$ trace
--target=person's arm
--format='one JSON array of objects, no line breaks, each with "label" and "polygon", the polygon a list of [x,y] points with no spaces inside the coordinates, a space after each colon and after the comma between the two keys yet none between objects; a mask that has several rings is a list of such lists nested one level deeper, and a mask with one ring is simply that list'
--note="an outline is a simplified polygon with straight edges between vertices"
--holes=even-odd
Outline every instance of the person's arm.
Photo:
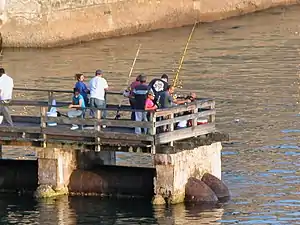
[{"label": "person's arm", "polygon": [[107,91],[108,91],[109,87],[107,82],[104,78],[105,83],[104,81],[104,90]]},{"label": "person's arm", "polygon": [[186,100],[182,100],[176,99],[172,101],[176,104],[182,104],[189,103],[192,101],[188,99]]}]

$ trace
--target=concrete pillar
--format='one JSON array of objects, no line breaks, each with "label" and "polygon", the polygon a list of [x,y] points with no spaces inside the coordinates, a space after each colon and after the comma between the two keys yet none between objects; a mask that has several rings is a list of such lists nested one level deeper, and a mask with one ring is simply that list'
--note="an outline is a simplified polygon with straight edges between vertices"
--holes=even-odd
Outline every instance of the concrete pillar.
[{"label": "concrete pillar", "polygon": [[49,197],[59,195],[68,194],[68,188],[70,177],[72,173],[75,169],[80,169],[87,170],[95,166],[100,165],[115,165],[115,152],[103,151],[99,152],[91,151],[85,151],[70,149],[48,148],[41,148],[37,150],[38,164],[38,182],[39,186],[36,192],[36,197]]},{"label": "concrete pillar", "polygon": [[76,155],[76,151],[71,149],[46,148],[41,148],[43,149],[38,150],[38,184],[39,186],[36,193],[36,197],[49,197],[57,195],[68,194],[68,187],[69,179],[72,173],[76,169],[77,163]]},{"label": "concrete pillar", "polygon": [[200,146],[191,150],[184,150],[176,153],[168,154],[156,154],[154,157],[154,165],[156,169],[156,176],[154,179],[154,188],[155,196],[153,200],[153,204],[164,204],[167,202],[173,204],[183,202],[185,197],[185,185],[190,177],[194,177],[200,179],[202,178],[203,174],[207,172],[221,179],[221,153],[222,147],[221,142],[216,142],[209,145]]}]

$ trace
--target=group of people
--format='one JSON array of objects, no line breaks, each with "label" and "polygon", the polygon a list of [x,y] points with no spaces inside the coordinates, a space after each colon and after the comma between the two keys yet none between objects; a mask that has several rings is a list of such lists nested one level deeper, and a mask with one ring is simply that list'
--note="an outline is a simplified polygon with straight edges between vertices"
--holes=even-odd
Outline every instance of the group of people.
[{"label": "group of people", "polygon": [[[96,70],[95,75],[89,82],[89,89],[84,82],[85,77],[82,73],[75,74],[75,78],[77,81],[74,88],[74,93],[72,101],[72,105],[71,103],[68,108],[75,109],[68,112],[68,118],[81,117],[85,117],[85,108],[88,106],[94,108],[102,109],[106,108],[106,92],[109,87],[107,82],[105,78],[103,78],[103,70]],[[79,128],[79,125],[73,124],[70,130],[75,130]],[[106,119],[106,112],[104,109],[102,112],[102,118]],[[90,114],[91,117],[95,117],[95,113],[91,109]],[[90,96],[88,99],[88,95]]]},{"label": "group of people", "polygon": [[[149,111],[155,110],[159,108],[167,108],[176,105],[192,101],[193,98],[196,98],[195,94],[191,94],[191,98],[183,99],[177,99],[174,95],[174,87],[168,83],[169,79],[165,73],[159,78],[152,79],[147,85],[147,77],[143,74],[139,74],[133,83],[124,91],[123,95],[129,98],[129,101],[132,109],[134,110],[131,115],[131,119],[137,121],[149,121]],[[95,108],[100,109],[102,113],[101,118],[106,119],[106,93],[109,87],[107,82],[103,75],[103,71],[98,69],[95,73],[95,75],[90,81],[88,87],[84,82],[85,76],[81,73],[75,74],[76,83],[74,87],[74,94],[72,100],[72,104],[68,105],[71,110],[67,113],[69,118],[79,117],[84,118],[86,113],[86,107]],[[0,125],[3,119],[11,126],[13,126],[13,122],[9,112],[8,105],[12,98],[12,93],[14,85],[13,79],[6,74],[4,69],[0,67]],[[141,134],[142,130],[140,127],[135,127],[135,134]],[[73,124],[70,130],[75,130],[79,128],[79,125]],[[90,109],[90,116],[95,118],[95,112]],[[142,132],[147,133],[147,128]]]},{"label": "group of people", "polygon": [[[183,99],[177,99],[174,93],[174,86],[170,85],[168,76],[164,73],[160,78],[156,78],[152,80],[147,85],[147,79],[145,75],[141,74],[142,75],[137,76],[135,81],[130,85],[123,95],[128,98],[132,109],[137,110],[131,113],[131,119],[137,121],[149,121],[149,113],[146,111],[155,110],[161,108],[167,108],[175,105],[187,103],[192,101],[191,98]],[[143,130],[139,127],[135,127],[135,134],[141,134]],[[143,133],[147,134],[147,129],[144,129]],[[192,98],[197,98],[193,92]]]}]

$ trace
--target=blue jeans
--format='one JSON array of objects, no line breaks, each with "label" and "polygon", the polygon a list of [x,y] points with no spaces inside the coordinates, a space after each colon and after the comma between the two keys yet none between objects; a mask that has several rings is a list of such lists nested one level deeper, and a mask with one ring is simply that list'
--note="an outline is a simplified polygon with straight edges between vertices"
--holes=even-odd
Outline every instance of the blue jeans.
[{"label": "blue jeans", "polygon": [[[135,112],[135,121],[148,121],[147,116],[147,112]],[[135,127],[135,133],[137,134],[141,134],[141,127]],[[144,134],[147,134],[147,128],[144,128]]]},{"label": "blue jeans", "polygon": [[[107,108],[106,107],[106,102],[105,100],[101,100],[96,98],[90,98],[90,107],[94,107],[101,110],[103,110],[103,111],[102,112],[102,118],[105,119],[106,117],[106,113],[107,113],[105,109],[104,111],[103,109]],[[93,114],[94,115],[95,115],[94,111]]]}]

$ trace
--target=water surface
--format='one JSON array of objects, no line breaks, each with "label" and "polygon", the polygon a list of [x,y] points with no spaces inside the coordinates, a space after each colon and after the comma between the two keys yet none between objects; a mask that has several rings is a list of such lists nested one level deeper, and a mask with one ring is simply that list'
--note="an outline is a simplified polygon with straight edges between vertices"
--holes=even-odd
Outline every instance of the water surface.
[{"label": "water surface", "polygon": [[[55,201],[37,202],[29,198],[6,196],[0,197],[1,224],[147,224],[259,224],[300,224],[300,195],[299,104],[299,59],[300,31],[299,6],[279,8],[246,16],[198,26],[191,42],[180,77],[183,83],[183,91],[193,90],[201,97],[215,97],[217,105],[217,128],[230,134],[231,139],[229,143],[224,143],[222,162],[223,179],[231,189],[232,201],[212,209],[202,209],[198,207],[187,207],[182,204],[167,208],[163,207],[153,207],[144,202],[104,200],[97,198],[61,198]],[[119,90],[125,87],[127,78],[138,44],[142,42],[142,48],[134,70],[134,75],[143,72],[151,78],[166,73],[173,75],[190,31],[191,27],[156,31],[137,35],[97,41],[69,47],[46,50],[5,50],[2,64],[13,78],[17,87],[34,87],[52,89],[71,89],[74,83],[73,74],[79,71],[93,71],[99,68],[104,69],[106,77],[112,89]],[[6,149],[6,156],[16,156],[23,152]],[[18,97],[27,98],[31,97],[26,94]],[[93,73],[86,73],[91,77]]]}]

